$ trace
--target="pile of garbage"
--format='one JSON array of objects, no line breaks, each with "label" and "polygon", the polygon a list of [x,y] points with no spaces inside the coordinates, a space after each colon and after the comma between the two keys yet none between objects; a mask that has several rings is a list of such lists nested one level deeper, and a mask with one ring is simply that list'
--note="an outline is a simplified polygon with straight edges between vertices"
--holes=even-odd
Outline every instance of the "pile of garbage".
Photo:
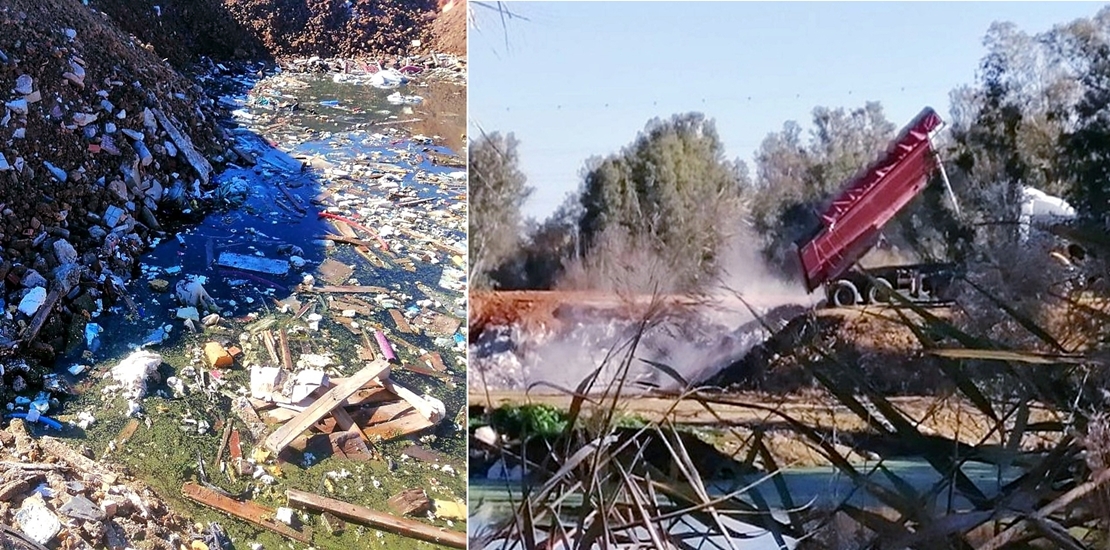
[{"label": "pile of garbage", "polygon": [[549,324],[540,325],[525,319],[510,323],[488,323],[471,335],[475,337],[469,347],[469,368],[472,375],[467,379],[472,391],[491,389],[520,390],[541,382],[572,389],[601,366],[597,387],[602,387],[619,374],[632,342],[636,340],[635,360],[629,368],[630,391],[677,390],[682,385],[669,375],[652,366],[651,362],[660,363],[672,368],[689,382],[701,382],[742,358],[770,334],[759,321],[749,321],[736,326],[691,309],[658,316],[645,325],[641,319],[613,309],[576,310],[571,303],[549,313]]},{"label": "pile of garbage", "polygon": [[116,469],[75,451],[58,439],[47,436],[32,438],[22,420],[16,419],[0,435],[0,523],[16,531],[10,534],[29,545],[78,549],[121,549],[153,544],[161,548],[197,547],[191,543],[210,541],[221,531],[216,523],[206,527],[196,525],[172,511],[148,487]]},{"label": "pile of garbage", "polygon": [[218,108],[197,87],[76,0],[14,1],[0,7],[0,24],[11,32],[0,33],[0,62],[7,85],[2,89],[0,123],[0,280],[5,281],[0,297],[0,349],[11,351],[25,346],[45,360],[81,341],[85,321],[99,316],[123,291],[139,254],[169,224],[200,209],[214,169],[227,159],[227,142],[216,123]]}]

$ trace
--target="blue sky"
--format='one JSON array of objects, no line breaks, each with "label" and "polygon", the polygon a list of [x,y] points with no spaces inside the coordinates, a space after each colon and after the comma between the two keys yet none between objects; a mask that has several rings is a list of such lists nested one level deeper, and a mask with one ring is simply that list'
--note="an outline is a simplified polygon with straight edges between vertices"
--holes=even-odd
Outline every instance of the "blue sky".
[{"label": "blue sky", "polygon": [[476,25],[469,29],[468,133],[475,138],[481,130],[516,134],[522,168],[535,191],[524,212],[539,219],[548,216],[579,184],[581,167],[589,156],[612,154],[631,142],[649,119],[695,110],[714,118],[728,156],[750,162],[764,137],[791,119],[807,125],[814,105],[854,108],[869,100],[881,100],[888,118],[901,128],[927,104],[947,116],[949,91],[961,84],[973,83],[983,54],[982,38],[993,21],[1010,21],[1031,35],[1080,17],[1091,17],[1105,4],[1089,2],[778,2],[508,2],[504,6],[529,20],[511,19],[503,29],[498,13],[473,4]]}]

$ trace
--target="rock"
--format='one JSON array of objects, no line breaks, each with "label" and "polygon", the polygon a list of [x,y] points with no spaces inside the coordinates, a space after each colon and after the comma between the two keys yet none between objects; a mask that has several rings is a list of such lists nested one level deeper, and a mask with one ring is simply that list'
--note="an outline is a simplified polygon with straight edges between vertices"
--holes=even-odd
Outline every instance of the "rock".
[{"label": "rock", "polygon": [[321,514],[321,522],[326,532],[332,535],[341,535],[345,528],[345,523],[333,514],[329,512],[325,512]]},{"label": "rock", "polygon": [[207,327],[211,327],[217,325],[221,319],[220,314],[212,313],[203,317],[201,321],[203,325]]},{"label": "rock", "polygon": [[303,268],[306,264],[306,260],[299,256],[291,256],[289,259],[289,263],[293,268],[298,269]]},{"label": "rock", "polygon": [[168,156],[172,158],[176,157],[178,153],[176,146],[174,145],[172,141],[166,140],[163,144],[166,150]]},{"label": "rock", "polygon": [[142,166],[149,166],[153,161],[153,155],[143,142],[137,140],[133,142],[133,146],[140,160]]},{"label": "rock", "polygon": [[169,281],[162,279],[154,279],[149,282],[149,286],[153,291],[161,293],[167,292],[169,287]]},{"label": "rock", "polygon": [[18,307],[19,311],[30,317],[34,316],[44,303],[46,299],[47,293],[45,288],[39,286],[34,288],[23,297]]},{"label": "rock", "polygon": [[33,79],[30,75],[22,74],[16,80],[15,92],[25,96],[31,94],[33,90]]},{"label": "rock", "polygon": [[14,515],[21,529],[28,537],[42,545],[49,543],[60,531],[62,526],[56,515],[48,509],[41,496],[36,494],[23,500],[20,510]]},{"label": "rock", "polygon": [[233,359],[229,352],[225,349],[223,345],[217,342],[208,342],[204,348],[204,354],[206,363],[213,368],[229,368],[233,366]]},{"label": "rock", "polygon": [[142,141],[145,139],[145,135],[141,132],[125,128],[120,131],[131,139],[135,141]]},{"label": "rock", "polygon": [[75,113],[73,117],[74,123],[80,127],[84,127],[96,121],[98,117],[98,114],[82,113]]},{"label": "rock", "polygon": [[117,512],[118,508],[118,504],[115,500],[111,499],[105,499],[100,502],[100,507],[106,518],[111,518],[115,516]]},{"label": "rock", "polygon": [[44,287],[48,285],[47,279],[35,270],[31,269],[26,272],[20,281],[23,287],[27,288]]},{"label": "rock", "polygon": [[102,521],[106,514],[94,503],[84,496],[79,495],[72,498],[63,505],[59,510],[63,514],[78,519],[90,521]]},{"label": "rock", "polygon": [[69,242],[64,239],[60,239],[55,241],[53,246],[55,255],[60,264],[73,264],[77,263],[79,257],[77,251]]},{"label": "rock", "polygon": [[23,98],[21,99],[15,100],[5,103],[6,107],[16,114],[24,115],[28,113],[28,104],[27,99]]},{"label": "rock", "polygon": [[117,179],[108,183],[108,189],[123,201],[129,200],[128,192],[126,184],[122,181]]},{"label": "rock", "polygon": [[62,182],[66,182],[68,177],[66,172],[47,161],[44,161],[43,164],[52,175],[55,178]]}]

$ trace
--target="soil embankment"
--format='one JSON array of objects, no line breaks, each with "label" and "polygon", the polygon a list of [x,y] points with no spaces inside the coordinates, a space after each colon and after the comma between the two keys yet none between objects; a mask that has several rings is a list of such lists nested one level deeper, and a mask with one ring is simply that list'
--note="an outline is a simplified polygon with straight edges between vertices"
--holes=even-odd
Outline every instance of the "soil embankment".
[{"label": "soil embankment", "polygon": [[308,2],[301,0],[91,0],[90,5],[106,13],[126,32],[131,34],[179,67],[186,67],[202,55],[219,60],[321,56],[345,58],[418,55],[435,52],[465,56],[465,3],[450,3],[440,6],[433,0],[392,0],[383,2],[366,0],[331,0]]}]

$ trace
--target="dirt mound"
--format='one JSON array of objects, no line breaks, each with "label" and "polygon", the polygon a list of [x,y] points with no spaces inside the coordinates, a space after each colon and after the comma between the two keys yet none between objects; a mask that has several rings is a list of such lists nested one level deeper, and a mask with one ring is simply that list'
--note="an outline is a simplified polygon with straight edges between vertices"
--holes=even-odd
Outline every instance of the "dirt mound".
[{"label": "dirt mound", "polygon": [[270,60],[274,57],[366,57],[416,55],[432,51],[464,56],[466,51],[466,4],[451,3],[438,6],[436,0],[324,0],[308,2],[301,0],[90,0],[90,5],[104,12],[123,29],[151,48],[158,55],[183,68],[197,61],[198,55],[220,60],[239,59]]},{"label": "dirt mound", "polygon": [[[0,132],[0,282],[10,318],[0,321],[0,347],[10,348],[20,341],[33,341],[39,330],[53,345],[38,346],[48,356],[68,329],[82,326],[67,327],[69,318],[87,319],[104,293],[128,279],[138,254],[166,216],[165,199],[172,194],[180,200],[178,209],[192,205],[189,199],[199,187],[212,165],[199,159],[227,150],[215,122],[215,112],[201,90],[151,53],[136,44],[99,14],[75,0],[10,0],[0,11],[0,87],[5,105]],[[65,313],[46,322],[52,308]]]},{"label": "dirt mound", "polygon": [[158,56],[165,58],[178,67],[185,67],[196,61],[198,56],[207,56],[216,59],[244,59],[261,60],[267,56],[266,48],[256,34],[243,26],[235,19],[220,0],[90,0],[90,6],[107,14],[124,31],[133,35],[153,49]]},{"label": "dirt mound", "polygon": [[431,46],[435,51],[460,56],[467,56],[467,15],[468,5],[466,0],[451,0],[442,6],[431,28]]},{"label": "dirt mound", "polygon": [[[307,56],[336,57],[356,57],[374,55],[407,55],[423,51],[429,42],[429,32],[436,15],[435,0],[323,0],[311,2],[300,0],[223,0],[224,5],[232,17],[261,40],[269,52],[278,57]],[[412,46],[412,40],[421,40],[421,46]]]}]

